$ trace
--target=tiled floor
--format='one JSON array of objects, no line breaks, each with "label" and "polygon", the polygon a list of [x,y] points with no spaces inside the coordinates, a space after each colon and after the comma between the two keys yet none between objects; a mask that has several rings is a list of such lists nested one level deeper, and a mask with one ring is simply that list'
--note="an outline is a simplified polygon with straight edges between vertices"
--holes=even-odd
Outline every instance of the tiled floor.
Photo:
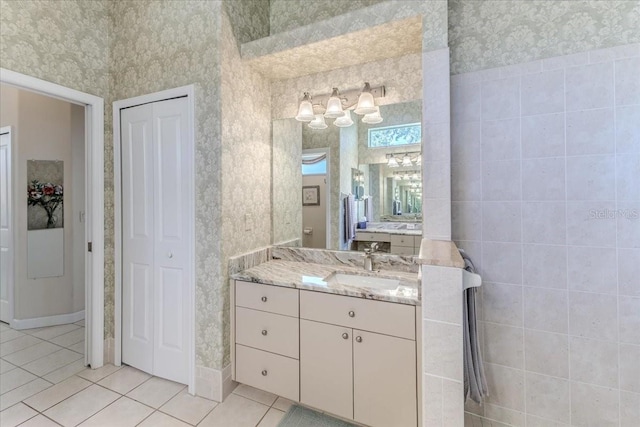
[{"label": "tiled floor", "polygon": [[149,375],[133,368],[108,365],[96,370],[86,369],[83,365],[84,337],[84,323],[75,324],[21,331],[13,331],[0,322],[0,423],[1,427],[24,426],[28,427],[65,426],[104,426],[123,427],[132,426],[155,427],[190,426],[219,427],[276,427],[291,404],[290,401],[241,384],[222,404],[187,394],[185,386]]}]

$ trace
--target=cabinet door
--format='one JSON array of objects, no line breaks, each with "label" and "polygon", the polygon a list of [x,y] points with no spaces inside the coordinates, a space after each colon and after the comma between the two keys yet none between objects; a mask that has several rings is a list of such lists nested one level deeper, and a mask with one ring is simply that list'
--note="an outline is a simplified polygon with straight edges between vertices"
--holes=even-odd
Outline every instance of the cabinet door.
[{"label": "cabinet door", "polygon": [[305,320],[300,320],[300,401],[304,404],[349,419],[353,419],[353,400],[352,329]]},{"label": "cabinet door", "polygon": [[354,330],[353,356],[354,386],[354,421],[374,427],[417,427],[416,357],[416,345],[415,341],[362,331]]}]

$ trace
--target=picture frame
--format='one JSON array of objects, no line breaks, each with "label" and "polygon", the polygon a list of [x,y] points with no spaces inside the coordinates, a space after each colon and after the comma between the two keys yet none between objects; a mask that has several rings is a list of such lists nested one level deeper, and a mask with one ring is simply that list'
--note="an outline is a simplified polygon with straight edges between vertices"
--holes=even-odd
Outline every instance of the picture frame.
[{"label": "picture frame", "polygon": [[314,186],[302,186],[302,206],[320,206],[320,188],[319,184]]}]

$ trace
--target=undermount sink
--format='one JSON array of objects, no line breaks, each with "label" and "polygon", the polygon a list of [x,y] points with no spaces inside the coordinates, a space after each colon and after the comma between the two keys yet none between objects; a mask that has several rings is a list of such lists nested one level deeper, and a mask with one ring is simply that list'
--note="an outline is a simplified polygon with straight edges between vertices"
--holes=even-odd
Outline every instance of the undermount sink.
[{"label": "undermount sink", "polygon": [[380,277],[351,274],[339,273],[332,273],[323,280],[329,284],[335,284],[347,286],[351,286],[373,288],[389,290],[397,289],[399,285],[399,280],[395,279],[379,278]]}]

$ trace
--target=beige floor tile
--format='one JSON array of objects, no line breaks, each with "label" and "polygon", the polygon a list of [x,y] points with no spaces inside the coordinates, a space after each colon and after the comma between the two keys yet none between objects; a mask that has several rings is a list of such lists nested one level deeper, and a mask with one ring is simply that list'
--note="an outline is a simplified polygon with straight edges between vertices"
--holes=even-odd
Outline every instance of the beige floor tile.
[{"label": "beige floor tile", "polygon": [[39,378],[13,390],[0,396],[0,410],[3,410],[27,398],[44,390],[52,385],[52,384],[40,378]]},{"label": "beige floor tile", "polygon": [[10,371],[5,374],[3,374],[0,383],[0,394],[3,394],[11,390],[21,386],[36,379],[38,377],[22,369],[17,368]]},{"label": "beige floor tile", "polygon": [[11,329],[8,330],[0,332],[0,343],[4,343],[17,338],[24,336],[25,334],[19,331]]},{"label": "beige floor tile", "polygon": [[23,336],[14,340],[4,343],[0,347],[0,358],[10,354],[24,349],[30,347],[43,341],[39,339],[28,335],[23,335]]},{"label": "beige floor tile", "polygon": [[138,427],[189,427],[190,425],[183,422],[175,418],[165,414],[161,412],[155,412],[141,423],[140,423]]},{"label": "beige floor tile", "polygon": [[88,369],[77,374],[88,380],[93,382],[97,382],[104,378],[121,369],[122,369],[122,366],[115,366],[112,364],[106,364],[101,367],[96,369]]},{"label": "beige floor tile", "polygon": [[226,427],[230,426],[239,427],[255,427],[267,412],[269,407],[254,401],[232,393],[225,401],[221,403],[212,411],[205,418],[199,426],[206,427]]},{"label": "beige floor tile", "polygon": [[59,345],[63,347],[68,347],[81,341],[84,341],[85,337],[85,329],[81,327],[72,331],[58,336],[49,340],[51,342],[55,344]]},{"label": "beige floor tile", "polygon": [[43,414],[64,426],[75,426],[97,413],[116,400],[120,397],[118,394],[94,384],[78,393],[52,407]]},{"label": "beige floor tile", "polygon": [[16,366],[8,362],[3,359],[0,359],[0,375],[5,373],[11,370],[16,368]]},{"label": "beige floor tile", "polygon": [[60,425],[40,414],[37,416],[20,425],[20,427],[58,427]]},{"label": "beige floor tile", "polygon": [[285,412],[272,408],[271,408],[263,418],[260,422],[257,427],[277,427],[280,422],[284,416]]},{"label": "beige floor tile", "polygon": [[43,376],[82,358],[82,355],[67,349],[60,349],[60,350],[22,366],[22,368],[39,376]]},{"label": "beige floor tile", "polygon": [[261,390],[252,387],[244,384],[240,384],[233,392],[234,393],[252,400],[256,401],[265,405],[270,406],[275,402],[278,396],[274,394]]},{"label": "beige floor tile", "polygon": [[74,376],[41,392],[23,401],[31,407],[39,412],[43,412],[47,409],[51,407],[84,389],[90,386],[92,383],[82,378]]},{"label": "beige floor tile", "polygon": [[158,408],[168,401],[186,387],[184,385],[156,377],[153,377],[148,380],[127,394],[127,396],[131,398],[154,408]]},{"label": "beige floor tile", "polygon": [[85,353],[85,341],[83,340],[79,342],[69,346],[66,347],[71,350],[79,353],[84,355]]},{"label": "beige floor tile", "polygon": [[273,408],[275,408],[284,412],[287,412],[293,404],[294,403],[290,400],[282,397],[278,397],[278,398],[274,404],[273,403]]},{"label": "beige floor tile", "polygon": [[203,419],[212,409],[216,407],[217,403],[213,401],[199,397],[189,395],[185,389],[160,408],[161,411],[188,423],[195,425]]},{"label": "beige floor tile", "polygon": [[80,328],[79,326],[72,324],[63,324],[65,325],[60,325],[48,327],[41,330],[37,332],[30,334],[33,336],[45,340],[50,340],[54,338]]},{"label": "beige floor tile", "polygon": [[81,424],[82,427],[102,427],[113,426],[124,427],[135,426],[151,414],[153,409],[126,397],[122,397]]},{"label": "beige floor tile", "polygon": [[36,360],[47,355],[60,350],[61,348],[49,342],[41,341],[41,342],[32,346],[5,356],[4,359],[13,364],[19,366],[21,366]]},{"label": "beige floor tile", "polygon": [[128,366],[127,366],[110,375],[98,382],[98,384],[121,394],[125,394],[132,390],[147,380],[151,377],[149,374]]},{"label": "beige floor tile", "polygon": [[44,379],[55,384],[60,382],[66,379],[83,371],[88,369],[84,364],[84,358],[80,358],[74,362],[43,376]]},{"label": "beige floor tile", "polygon": [[0,413],[0,425],[3,427],[12,427],[16,426],[33,417],[37,415],[37,412],[22,403],[19,403],[1,412]]}]

